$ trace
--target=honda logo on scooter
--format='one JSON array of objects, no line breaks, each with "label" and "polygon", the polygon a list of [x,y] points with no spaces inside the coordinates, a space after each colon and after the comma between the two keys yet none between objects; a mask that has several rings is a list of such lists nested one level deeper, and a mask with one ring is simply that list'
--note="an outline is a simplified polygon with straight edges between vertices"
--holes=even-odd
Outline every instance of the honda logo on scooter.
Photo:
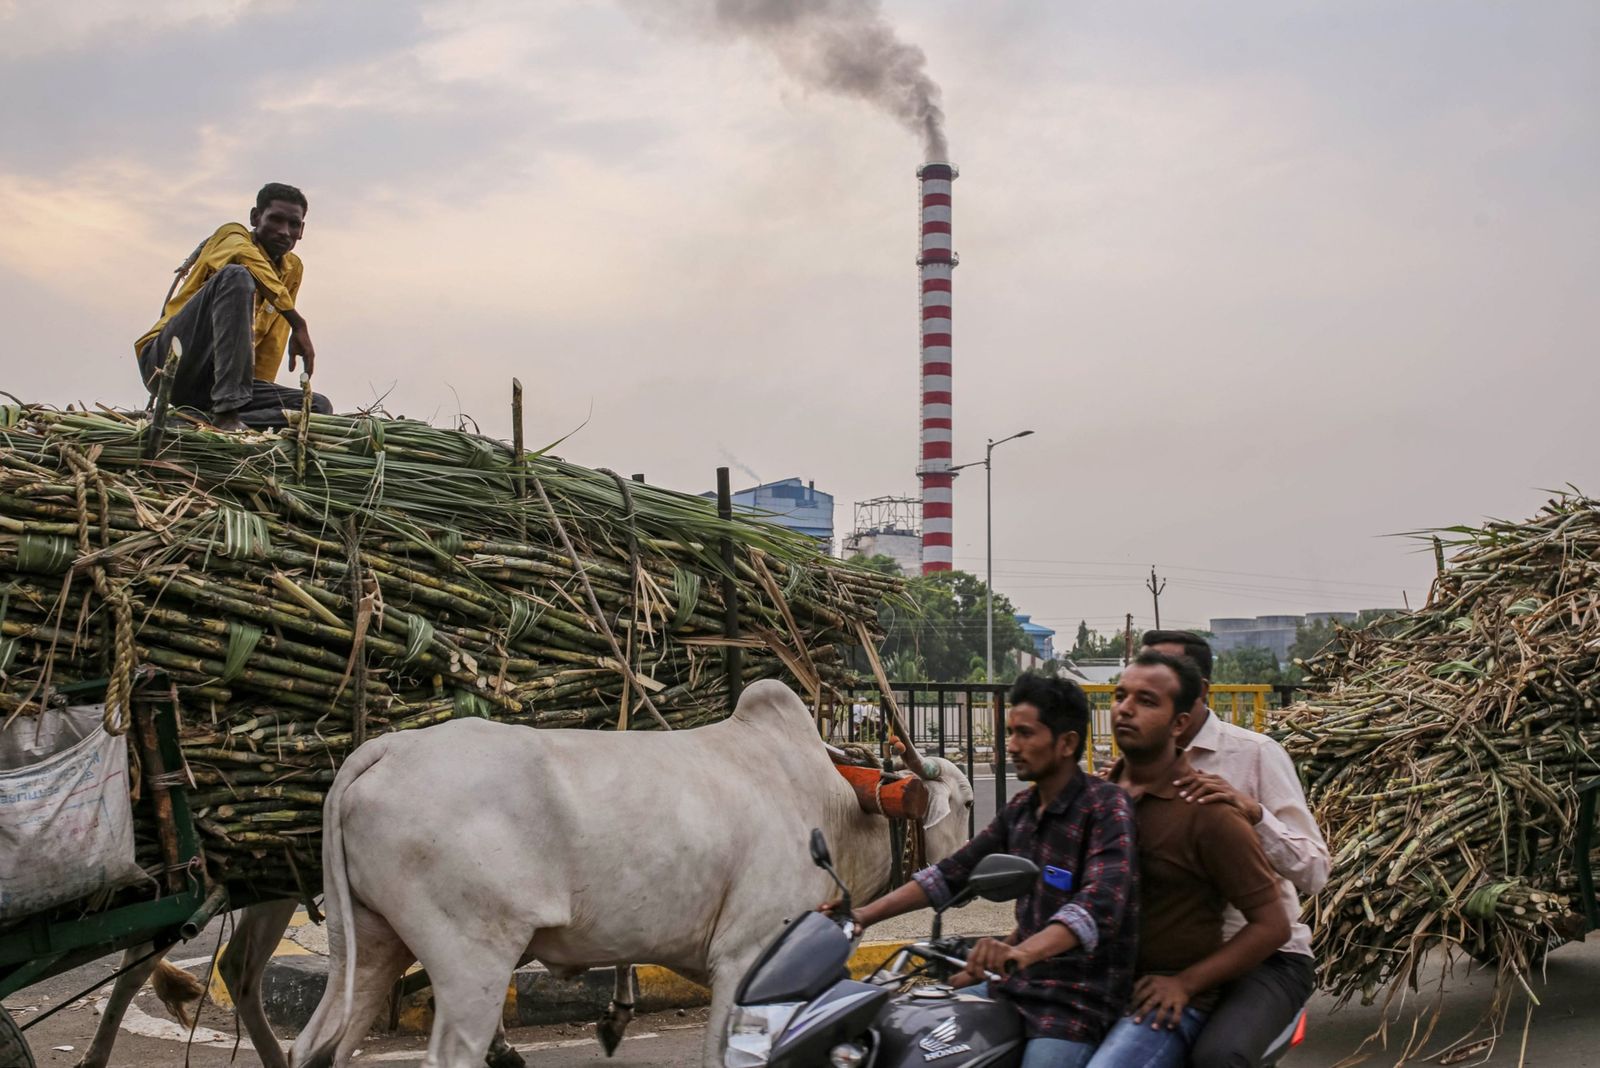
[{"label": "honda logo on scooter", "polygon": [[953,1055],[971,1051],[968,1044],[952,1042],[958,1031],[957,1020],[951,1018],[938,1025],[926,1036],[920,1040],[919,1045],[925,1052],[924,1061],[931,1062]]}]

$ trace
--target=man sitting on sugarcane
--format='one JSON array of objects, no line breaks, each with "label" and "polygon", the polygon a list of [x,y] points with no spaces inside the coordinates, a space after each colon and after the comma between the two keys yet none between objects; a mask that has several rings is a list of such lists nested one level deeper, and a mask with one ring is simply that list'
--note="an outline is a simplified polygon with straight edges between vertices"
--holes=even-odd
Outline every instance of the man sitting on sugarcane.
[{"label": "man sitting on sugarcane", "polygon": [[[276,182],[261,187],[247,227],[227,222],[199,246],[179,272],[183,276],[175,294],[170,293],[161,317],[134,345],[141,377],[152,394],[159,392],[161,373],[176,340],[181,350],[171,388],[170,403],[205,410],[216,427],[228,431],[285,425],[283,409],[300,410],[303,391],[274,384],[287,345],[290,372],[301,359],[307,378],[314,370],[315,352],[306,322],[294,304],[303,273],[303,262],[292,251],[303,234],[307,202],[300,189]],[[330,414],[333,408],[325,396],[313,394],[312,410]]]},{"label": "man sitting on sugarcane", "polygon": [[[1300,894],[1313,895],[1327,882],[1330,868],[1329,850],[1308,807],[1295,767],[1282,746],[1269,737],[1222,720],[1208,706],[1213,653],[1203,638],[1189,631],[1152,630],[1142,635],[1142,649],[1184,658],[1194,664],[1204,679],[1201,699],[1178,743],[1184,750],[1192,770],[1174,784],[1183,800],[1200,805],[1221,804],[1237,810],[1251,826],[1277,877],[1279,897],[1291,924],[1289,939],[1259,966],[1229,983],[1190,1053],[1191,1068],[1254,1068],[1271,1042],[1291,1024],[1316,987],[1310,929],[1300,921]],[[1243,926],[1243,917],[1231,908],[1225,915],[1225,934],[1230,936]]]}]

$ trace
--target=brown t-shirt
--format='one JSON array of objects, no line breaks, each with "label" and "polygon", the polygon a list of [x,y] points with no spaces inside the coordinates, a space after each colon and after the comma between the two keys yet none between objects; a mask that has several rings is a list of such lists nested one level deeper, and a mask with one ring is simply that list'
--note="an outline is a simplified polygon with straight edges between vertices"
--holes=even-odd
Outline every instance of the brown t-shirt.
[{"label": "brown t-shirt", "polygon": [[[1187,758],[1180,758],[1173,773],[1135,799],[1139,869],[1139,940],[1137,974],[1176,974],[1214,953],[1223,943],[1223,910],[1229,903],[1242,912],[1278,901],[1278,881],[1263,852],[1253,828],[1234,807],[1217,803],[1203,805],[1182,800],[1172,782],[1188,770]],[[1120,760],[1111,773],[1112,781],[1121,781],[1123,768]]]}]

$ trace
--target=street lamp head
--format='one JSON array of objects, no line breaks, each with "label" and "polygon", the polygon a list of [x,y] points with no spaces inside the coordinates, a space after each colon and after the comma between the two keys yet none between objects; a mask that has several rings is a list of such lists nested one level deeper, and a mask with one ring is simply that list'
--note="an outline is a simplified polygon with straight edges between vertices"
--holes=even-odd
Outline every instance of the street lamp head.
[{"label": "street lamp head", "polygon": [[1009,441],[1028,436],[1034,434],[1033,430],[1030,429],[1021,431],[1000,439],[988,438],[988,448],[991,450],[998,445]]}]

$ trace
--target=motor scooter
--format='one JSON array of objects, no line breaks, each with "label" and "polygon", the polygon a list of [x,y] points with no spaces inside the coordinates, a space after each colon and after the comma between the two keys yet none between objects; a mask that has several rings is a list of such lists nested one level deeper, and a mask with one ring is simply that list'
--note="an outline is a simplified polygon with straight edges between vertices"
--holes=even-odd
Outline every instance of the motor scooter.
[{"label": "motor scooter", "polygon": [[[790,920],[742,978],[727,1024],[724,1068],[927,1068],[1011,1068],[1020,1064],[1026,1040],[1020,1015],[1010,1004],[967,989],[953,988],[948,981],[965,968],[970,939],[942,936],[943,914],[979,897],[993,901],[1015,900],[1041,876],[1036,865],[1024,858],[995,853],[978,861],[961,892],[935,911],[930,938],[903,947],[867,980],[854,980],[847,966],[859,932],[851,917],[850,894],[834,869],[824,833],[813,829],[810,842],[811,859],[837,883],[842,897],[832,916],[810,911]],[[1305,1037],[1305,1011],[1274,1041],[1261,1065],[1270,1068]],[[991,983],[1003,978],[987,972]]]}]

